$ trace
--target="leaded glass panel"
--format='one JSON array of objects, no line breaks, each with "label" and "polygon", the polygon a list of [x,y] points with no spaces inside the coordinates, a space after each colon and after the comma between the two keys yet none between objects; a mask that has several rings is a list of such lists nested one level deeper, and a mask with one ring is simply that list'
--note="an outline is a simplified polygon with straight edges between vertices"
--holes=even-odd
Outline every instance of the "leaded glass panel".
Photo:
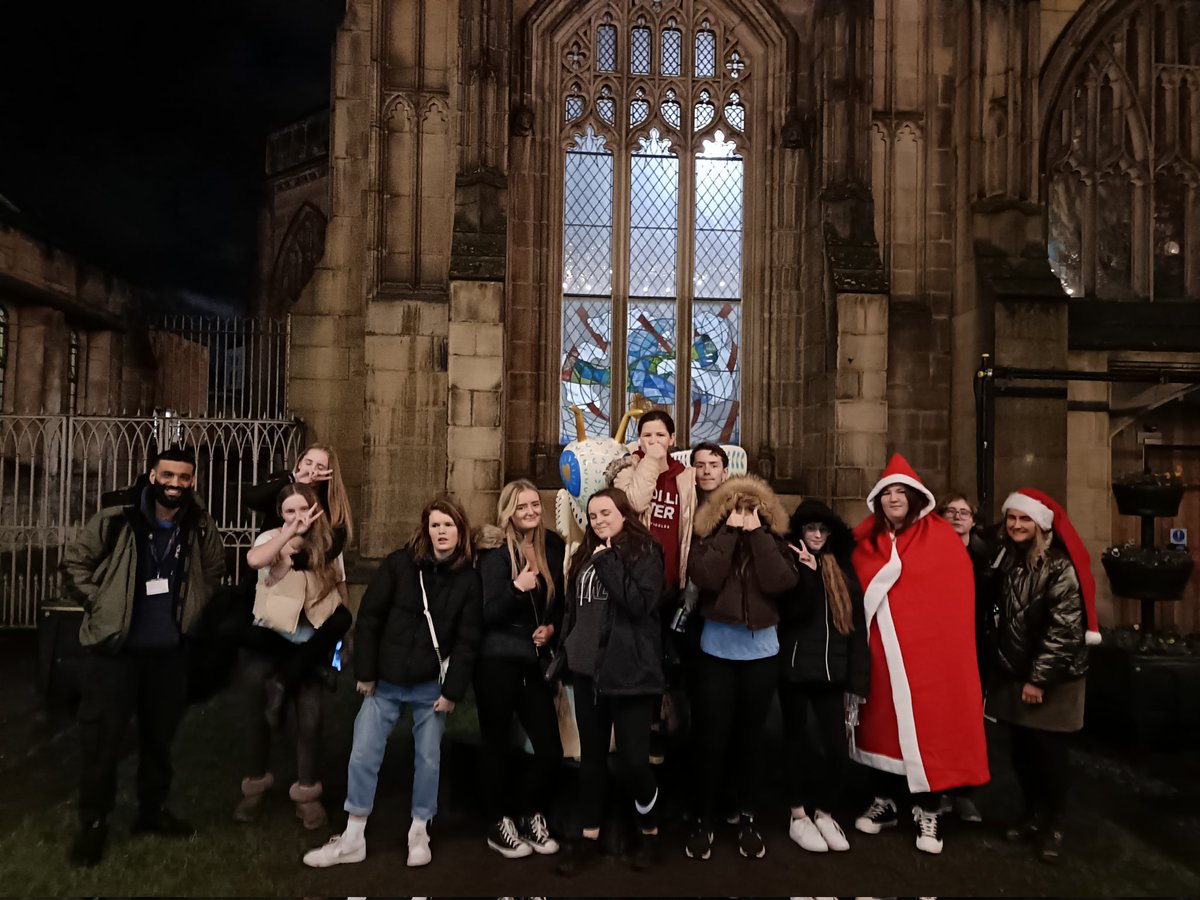
[{"label": "leaded glass panel", "polygon": [[646,96],[644,89],[638,88],[635,92],[634,98],[630,101],[630,123],[631,127],[635,127],[643,123],[649,118],[650,112],[650,103]]},{"label": "leaded glass panel", "polygon": [[630,300],[627,317],[627,392],[629,407],[658,407],[673,408],[675,403],[676,364],[676,325],[677,311],[674,299],[647,300]]},{"label": "leaded glass panel", "polygon": [[597,70],[601,72],[615,72],[617,59],[617,35],[615,26],[609,25],[600,25],[597,30]]},{"label": "leaded glass panel", "polygon": [[740,298],[742,267],[743,161],[736,155],[734,143],[724,141],[722,133],[718,131],[713,141],[704,141],[704,153],[695,159],[695,235],[693,271],[693,294],[698,298]]},{"label": "leaded glass panel", "polygon": [[694,106],[693,118],[694,122],[693,127],[695,131],[700,131],[707,127],[712,122],[715,117],[715,107],[710,98],[710,93],[706,90],[700,91],[700,98]]},{"label": "leaded glass panel", "polygon": [[577,406],[582,410],[587,434],[595,436],[611,434],[611,373],[612,305],[609,299],[598,300],[564,295],[562,315],[562,348],[560,382],[560,442],[564,444],[575,439],[575,421],[570,406]]},{"label": "leaded glass panel", "polygon": [[661,74],[665,76],[677,76],[681,74],[682,60],[682,34],[678,29],[668,28],[662,31],[661,38]]},{"label": "leaded glass panel", "polygon": [[673,128],[678,130],[681,125],[681,107],[674,89],[668,87],[664,99],[660,105],[660,111],[665,122]]},{"label": "leaded glass panel", "polygon": [[726,120],[729,125],[739,131],[745,131],[745,108],[741,101],[739,93],[735,91],[730,94],[729,102],[724,106],[724,115]]},{"label": "leaded glass panel", "polygon": [[565,166],[563,271],[563,293],[608,296],[612,290],[613,168],[613,155],[604,148],[604,138],[595,135],[589,125],[586,135],[576,135],[576,148],[567,152]]},{"label": "leaded glass panel", "polygon": [[629,296],[634,297],[651,297],[674,296],[676,291],[679,193],[679,159],[671,153],[670,141],[660,138],[657,129],[651,131],[649,139],[642,139],[640,149],[630,157],[630,229]]},{"label": "leaded glass panel", "polygon": [[731,301],[695,301],[692,310],[692,343],[690,349],[691,398],[690,441],[692,445],[705,440],[721,443],[738,443],[740,439],[740,332],[741,304]]},{"label": "leaded glass panel", "polygon": [[596,107],[597,113],[602,120],[611,126],[615,121],[615,102],[608,86],[604,86],[601,91],[600,97],[596,100]]},{"label": "leaded glass panel", "polygon": [[578,95],[567,95],[565,106],[565,115],[567,123],[573,121],[578,118],[583,114],[585,107],[585,102],[583,97]]},{"label": "leaded glass panel", "polygon": [[641,75],[649,74],[651,69],[651,53],[652,37],[650,28],[640,26],[632,28],[630,43],[630,74]]},{"label": "leaded glass panel", "polygon": [[697,32],[695,43],[695,77],[715,77],[717,56],[716,51],[716,41],[714,32],[707,30]]}]

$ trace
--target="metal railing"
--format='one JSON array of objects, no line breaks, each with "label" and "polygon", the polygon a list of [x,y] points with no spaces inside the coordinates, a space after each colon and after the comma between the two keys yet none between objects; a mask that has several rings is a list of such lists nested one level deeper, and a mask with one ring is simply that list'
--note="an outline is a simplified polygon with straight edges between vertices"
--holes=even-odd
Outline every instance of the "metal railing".
[{"label": "metal railing", "polygon": [[237,579],[241,554],[251,546],[256,532],[254,516],[242,507],[242,490],[275,470],[290,467],[303,445],[303,424],[296,420],[210,417],[190,418],[166,414],[147,417],[44,415],[0,415],[0,627],[34,627],[39,604],[58,595],[58,567],[64,551],[90,517],[101,508],[105,493],[129,487],[143,471],[152,448],[182,442],[195,447],[197,458],[197,491],[216,520],[226,548],[231,579]]},{"label": "metal railing", "polygon": [[165,379],[170,405],[182,414],[227,419],[282,419],[288,416],[288,376],[290,364],[290,319],[180,315],[163,316],[151,324],[151,336],[173,336],[183,342],[172,347],[173,364]]}]

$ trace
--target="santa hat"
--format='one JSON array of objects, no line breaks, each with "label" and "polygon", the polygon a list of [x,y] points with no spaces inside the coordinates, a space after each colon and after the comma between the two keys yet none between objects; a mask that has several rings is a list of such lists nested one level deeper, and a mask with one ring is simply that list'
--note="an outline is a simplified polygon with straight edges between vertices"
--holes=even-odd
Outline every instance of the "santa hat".
[{"label": "santa hat", "polygon": [[1090,556],[1062,506],[1046,494],[1035,489],[1023,488],[1007,496],[1001,511],[1013,510],[1026,514],[1041,529],[1047,531],[1054,530],[1063,542],[1076,573],[1085,605],[1086,623],[1087,630],[1085,640],[1088,645],[1095,645],[1101,642],[1095,603],[1095,584],[1090,565]]},{"label": "santa hat", "polygon": [[926,502],[920,513],[919,517],[925,516],[936,507],[936,500],[933,494],[923,484],[912,468],[902,455],[896,453],[892,457],[881,477],[867,497],[867,506],[873,513],[875,509],[875,502],[879,495],[889,486],[895,484],[901,484],[915,489],[926,498]]}]

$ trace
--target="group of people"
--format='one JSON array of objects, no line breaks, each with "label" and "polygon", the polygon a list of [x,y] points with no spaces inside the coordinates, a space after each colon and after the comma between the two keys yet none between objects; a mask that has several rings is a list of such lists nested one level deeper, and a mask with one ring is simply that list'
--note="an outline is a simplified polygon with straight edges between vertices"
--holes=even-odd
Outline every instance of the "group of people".
[{"label": "group of people", "polygon": [[[853,529],[825,504],[805,498],[790,515],[768,483],[754,476],[730,476],[727,454],[715,442],[696,445],[686,466],[672,457],[676,427],[668,414],[655,410],[640,417],[637,449],[609,467],[609,484],[588,499],[585,535],[573,551],[544,522],[540,493],[531,481],[512,481],[500,491],[496,524],[473,532],[459,504],[441,496],[425,506],[413,538],[378,565],[354,618],[348,610],[342,549],[353,539],[353,522],[333,448],[315,444],[286,472],[246,493],[266,526],[245,558],[257,575],[251,618],[240,633],[247,750],[236,820],[253,821],[272,785],[270,741],[285,718],[295,722],[297,778],[288,791],[305,828],[327,824],[317,764],[323,686],[335,646],[353,626],[353,673],[361,699],[348,763],[345,830],[303,856],[305,865],[323,867],[365,860],[367,825],[389,736],[406,708],[412,715],[414,767],[407,865],[431,862],[429,822],[436,816],[444,719],[473,687],[481,736],[481,794],[488,821],[486,845],[506,858],[558,853],[558,872],[573,876],[597,862],[606,804],[614,800],[636,826],[631,865],[643,870],[660,860],[660,781],[652,764],[652,738],[685,706],[688,737],[678,747],[687,776],[688,858],[711,859],[720,821],[731,823],[740,855],[760,859],[767,850],[756,819],[769,711],[777,695],[784,720],[783,770],[791,841],[816,854],[851,849],[837,816],[857,807],[856,831],[874,835],[912,814],[918,850],[941,853],[943,815],[980,820],[971,791],[988,780],[985,713],[1008,726],[1025,815],[1006,834],[1053,862],[1061,851],[1069,734],[1081,728],[1088,644],[1098,637],[1089,560],[1063,509],[1032,488],[1009,495],[997,534],[979,534],[969,499],[957,494],[941,506],[902,457],[895,455],[867,498],[869,515]],[[188,450],[171,449],[155,459],[146,482],[93,518],[64,560],[64,586],[85,610],[80,642],[92,649],[79,716],[85,751],[75,863],[94,865],[103,855],[122,731],[136,711],[140,732],[137,830],[189,836],[194,830],[169,812],[170,742],[184,709],[188,637],[225,568],[216,527],[191,492],[195,466]],[[577,829],[554,836],[548,819],[563,758],[561,685],[569,685],[579,740]],[[533,751],[518,768],[510,752],[515,720]],[[869,770],[870,796],[857,796],[855,762]],[[609,785],[609,759],[615,753],[621,784]]]}]

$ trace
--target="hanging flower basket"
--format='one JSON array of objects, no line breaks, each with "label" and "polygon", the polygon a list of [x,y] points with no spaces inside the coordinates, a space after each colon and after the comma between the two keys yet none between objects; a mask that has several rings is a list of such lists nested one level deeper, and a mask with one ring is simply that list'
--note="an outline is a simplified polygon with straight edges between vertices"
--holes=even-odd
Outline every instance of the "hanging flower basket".
[{"label": "hanging flower basket", "polygon": [[1186,551],[1159,549],[1146,550],[1132,545],[1106,548],[1101,561],[1114,594],[1131,599],[1162,601],[1179,600],[1193,571],[1194,563]]},{"label": "hanging flower basket", "polygon": [[1171,518],[1177,515],[1184,491],[1183,485],[1176,479],[1162,476],[1148,475],[1140,475],[1114,482],[1112,488],[1119,512],[1123,515],[1136,516],[1147,516]]}]

